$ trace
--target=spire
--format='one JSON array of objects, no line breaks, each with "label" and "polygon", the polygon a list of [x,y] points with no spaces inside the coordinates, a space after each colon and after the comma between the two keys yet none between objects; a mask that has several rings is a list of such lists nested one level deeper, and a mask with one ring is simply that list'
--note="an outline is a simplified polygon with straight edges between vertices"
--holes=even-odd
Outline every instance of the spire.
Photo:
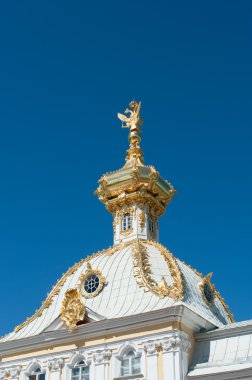
[{"label": "spire", "polygon": [[114,220],[113,224],[114,230],[114,244],[118,244],[123,241],[127,241],[137,239],[158,241],[159,230],[158,225],[158,218],[163,215],[175,192],[174,188],[168,181],[164,180],[153,166],[148,166],[144,165],[143,154],[140,147],[141,137],[141,132],[140,128],[143,123],[140,117],[141,102],[132,101],[123,114],[118,113],[118,117],[122,122],[122,128],[129,128],[129,140],[130,146],[127,152],[125,165],[121,168],[115,171],[104,174],[99,182],[99,186],[96,192],[100,201],[104,203],[107,209],[113,216]]},{"label": "spire", "polygon": [[[140,128],[144,121],[140,119],[141,100],[138,104],[135,100],[129,103],[129,107],[124,111],[124,115],[119,113],[118,112],[118,117],[122,122],[122,128],[128,128],[130,129],[129,133],[129,137],[130,147],[127,151],[126,160],[125,166],[131,166],[131,164],[135,163],[143,164],[143,153],[140,148],[141,136],[141,132]],[[130,116],[125,116],[128,115]]]}]

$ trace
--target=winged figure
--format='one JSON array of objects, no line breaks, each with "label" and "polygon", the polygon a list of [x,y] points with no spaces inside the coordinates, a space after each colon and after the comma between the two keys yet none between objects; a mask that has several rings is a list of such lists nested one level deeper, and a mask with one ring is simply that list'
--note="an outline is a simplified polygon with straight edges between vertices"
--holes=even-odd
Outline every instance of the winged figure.
[{"label": "winged figure", "polygon": [[[140,114],[141,102],[140,100],[139,105],[136,101],[132,101],[129,105],[130,109],[128,107],[124,112],[124,114],[118,113],[118,117],[122,122],[122,127],[125,128],[130,128],[130,132],[135,131],[139,132],[141,124],[142,125],[144,121],[145,120],[140,120]],[[129,114],[129,116],[125,115]]]}]

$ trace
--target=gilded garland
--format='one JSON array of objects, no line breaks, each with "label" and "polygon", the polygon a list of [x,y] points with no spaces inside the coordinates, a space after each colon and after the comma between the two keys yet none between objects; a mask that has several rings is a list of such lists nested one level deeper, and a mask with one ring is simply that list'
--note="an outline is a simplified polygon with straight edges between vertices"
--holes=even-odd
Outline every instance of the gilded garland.
[{"label": "gilded garland", "polygon": [[[171,275],[173,280],[172,285],[168,285],[164,277],[162,277],[159,285],[152,276],[151,266],[148,255],[147,250],[143,243],[138,240],[133,244],[133,259],[134,271],[133,273],[139,286],[144,287],[144,291],[150,291],[155,294],[161,298],[168,296],[172,298],[176,301],[181,300],[184,294],[184,289],[182,275],[179,267],[175,259],[169,251],[160,245],[159,249],[166,262]],[[152,242],[148,241],[148,245]]]}]

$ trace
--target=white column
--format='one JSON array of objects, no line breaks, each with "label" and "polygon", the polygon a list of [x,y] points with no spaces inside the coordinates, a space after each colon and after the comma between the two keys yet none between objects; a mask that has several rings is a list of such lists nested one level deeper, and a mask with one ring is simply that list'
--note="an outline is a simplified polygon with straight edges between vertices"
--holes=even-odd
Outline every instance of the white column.
[{"label": "white column", "polygon": [[51,375],[50,380],[61,380],[61,375],[62,369],[64,365],[64,359],[62,358],[55,358],[48,360],[48,367],[50,371]]},{"label": "white column", "polygon": [[164,380],[185,380],[188,369],[188,350],[191,345],[190,341],[186,333],[180,332],[175,332],[169,337],[165,338],[161,343],[163,350],[163,358],[164,376]]},{"label": "white column", "polygon": [[147,354],[147,376],[148,380],[158,380],[158,351],[157,353],[158,342],[149,340],[145,343],[144,347]]},{"label": "white column", "polygon": [[94,352],[93,353],[93,359],[95,367],[94,370],[94,379],[105,380],[109,380],[108,378],[108,374],[109,362],[111,355],[111,350],[98,350]]}]

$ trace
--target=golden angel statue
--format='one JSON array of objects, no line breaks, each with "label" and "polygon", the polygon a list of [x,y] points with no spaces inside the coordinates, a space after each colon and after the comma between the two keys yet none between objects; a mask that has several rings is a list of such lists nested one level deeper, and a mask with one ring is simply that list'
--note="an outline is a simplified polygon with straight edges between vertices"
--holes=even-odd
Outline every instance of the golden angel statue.
[{"label": "golden angel statue", "polygon": [[[127,108],[124,112],[124,113],[125,115],[119,113],[118,112],[118,117],[122,122],[122,127],[125,128],[130,128],[130,132],[139,132],[140,130],[141,125],[143,124],[144,120],[140,120],[140,114],[141,102],[140,100],[139,104],[135,101],[131,101],[129,105],[130,109]],[[129,117],[125,116],[127,114],[129,114]]]}]

